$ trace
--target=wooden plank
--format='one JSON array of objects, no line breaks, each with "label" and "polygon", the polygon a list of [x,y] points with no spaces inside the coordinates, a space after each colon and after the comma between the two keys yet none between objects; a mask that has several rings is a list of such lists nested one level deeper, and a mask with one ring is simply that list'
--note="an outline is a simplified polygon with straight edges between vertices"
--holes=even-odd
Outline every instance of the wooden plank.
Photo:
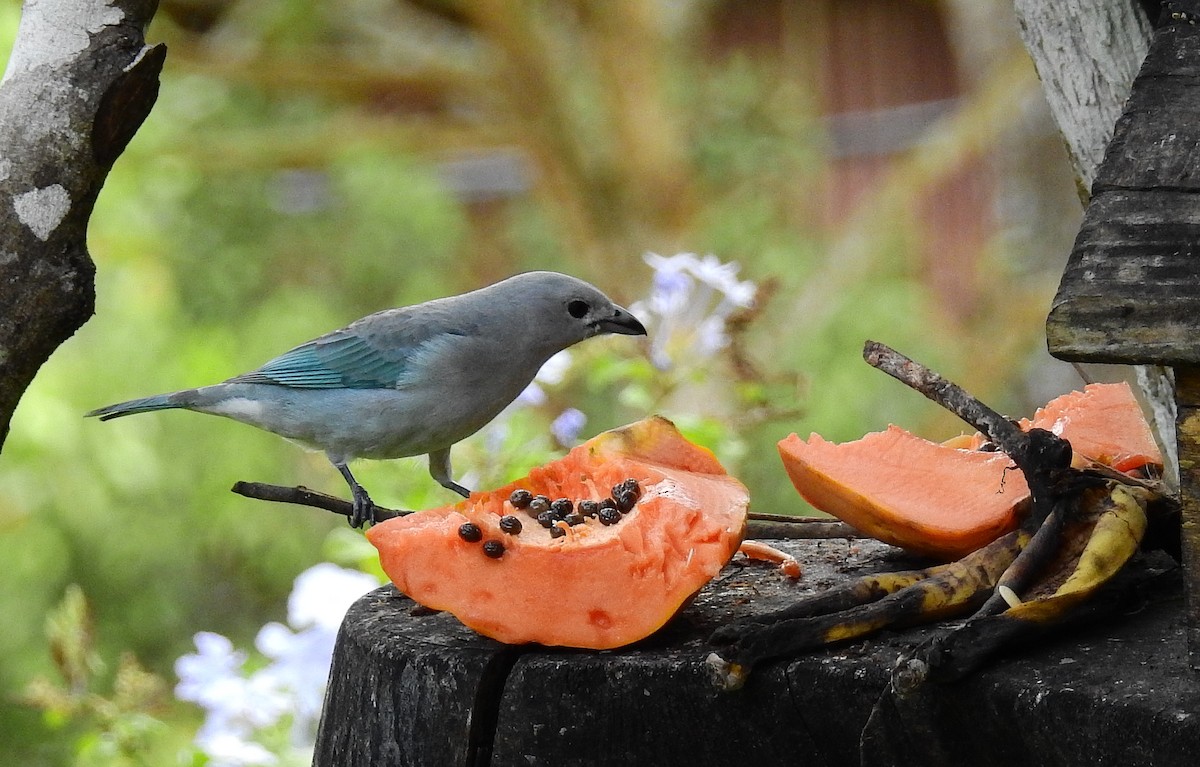
[{"label": "wooden plank", "polygon": [[1093,185],[1093,195],[1047,320],[1047,338],[1050,354],[1072,361],[1170,365],[1200,363],[1200,209],[1195,192],[1200,191],[1200,27],[1183,24],[1158,29]]},{"label": "wooden plank", "polygon": [[1200,190],[1200,26],[1183,25],[1161,29],[1157,34],[1124,108],[1092,188],[1094,195],[1111,188]]},{"label": "wooden plank", "polygon": [[[1181,21],[1158,28],[1092,186],[1093,195],[1047,320],[1047,345],[1052,355],[1072,361],[1194,367],[1200,364],[1200,148],[1200,26]],[[1183,495],[1192,495],[1184,504],[1184,579],[1188,583],[1190,605],[1187,618],[1191,665],[1200,670],[1200,542],[1194,528],[1200,521],[1200,485],[1195,476],[1200,424],[1193,411],[1179,411],[1176,420],[1176,446],[1165,445],[1169,463],[1176,447]],[[1162,438],[1169,427],[1169,402],[1159,401],[1154,413]],[[1175,405],[1190,408],[1200,400],[1195,393],[1177,394]],[[1181,3],[1169,3],[1165,11],[1180,10]]]},{"label": "wooden plank", "polygon": [[1182,507],[1181,544],[1186,595],[1186,623],[1188,635],[1189,663],[1194,670],[1200,671],[1200,367],[1176,368],[1177,428],[1177,440],[1179,452],[1180,498]]},{"label": "wooden plank", "polygon": [[1131,364],[1200,364],[1200,197],[1193,193],[1161,190],[1108,190],[1093,197],[1047,319],[1047,343],[1051,354],[1066,360]]}]

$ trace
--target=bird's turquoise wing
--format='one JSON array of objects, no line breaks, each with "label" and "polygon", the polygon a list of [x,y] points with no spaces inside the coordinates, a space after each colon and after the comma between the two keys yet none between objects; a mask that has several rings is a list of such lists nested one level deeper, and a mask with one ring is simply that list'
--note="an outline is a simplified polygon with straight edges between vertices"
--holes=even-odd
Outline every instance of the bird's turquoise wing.
[{"label": "bird's turquoise wing", "polygon": [[423,371],[438,360],[461,357],[475,348],[470,340],[479,334],[476,317],[459,317],[448,302],[434,301],[421,306],[387,310],[366,317],[342,329],[334,331],[282,354],[253,371],[228,380],[232,383],[259,383],[310,389],[354,388],[359,389],[404,387],[422,379]]},{"label": "bird's turquoise wing", "polygon": [[402,379],[413,354],[418,351],[427,339],[411,339],[409,344],[393,347],[382,347],[361,335],[345,331],[338,331],[297,347],[268,362],[256,370],[230,379],[230,382],[269,384],[310,389],[337,388],[393,388]]}]

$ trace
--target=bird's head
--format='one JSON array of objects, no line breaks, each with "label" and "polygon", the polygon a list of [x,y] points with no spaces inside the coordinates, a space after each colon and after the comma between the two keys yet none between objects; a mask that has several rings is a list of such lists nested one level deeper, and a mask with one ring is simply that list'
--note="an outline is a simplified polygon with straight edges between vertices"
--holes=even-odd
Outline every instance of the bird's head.
[{"label": "bird's head", "polygon": [[598,289],[585,281],[561,273],[540,271],[517,275],[496,285],[532,323],[538,334],[562,349],[584,339],[603,334],[646,335],[646,329],[634,315],[614,302]]}]

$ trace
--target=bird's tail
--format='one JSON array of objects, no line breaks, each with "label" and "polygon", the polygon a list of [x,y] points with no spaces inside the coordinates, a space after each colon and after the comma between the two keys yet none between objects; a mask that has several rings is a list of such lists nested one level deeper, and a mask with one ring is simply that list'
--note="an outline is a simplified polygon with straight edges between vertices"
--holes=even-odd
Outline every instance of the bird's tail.
[{"label": "bird's tail", "polygon": [[99,417],[101,421],[132,414],[183,407],[180,403],[170,401],[171,394],[161,394],[153,396],[137,399],[114,404],[93,410],[85,414],[86,417]]}]

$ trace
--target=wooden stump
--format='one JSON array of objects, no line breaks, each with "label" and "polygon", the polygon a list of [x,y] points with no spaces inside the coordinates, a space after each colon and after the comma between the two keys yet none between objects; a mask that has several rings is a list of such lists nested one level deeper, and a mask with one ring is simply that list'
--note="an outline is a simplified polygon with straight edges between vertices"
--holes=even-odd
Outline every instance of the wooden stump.
[{"label": "wooden stump", "polygon": [[414,765],[752,765],[1061,765],[1192,764],[1200,750],[1200,687],[1184,668],[1182,591],[1177,580],[1133,619],[1096,627],[1008,660],[959,684],[928,687],[903,699],[886,692],[891,670],[901,652],[928,637],[934,629],[914,629],[757,668],[742,691],[719,692],[708,677],[706,636],[720,623],[776,607],[859,574],[913,565],[882,543],[833,541],[775,542],[805,563],[805,577],[793,584],[764,564],[731,565],[662,631],[633,647],[601,652],[505,645],[475,635],[447,614],[423,614],[389,585],[364,596],[348,613],[339,637],[314,762],[319,767]]}]

